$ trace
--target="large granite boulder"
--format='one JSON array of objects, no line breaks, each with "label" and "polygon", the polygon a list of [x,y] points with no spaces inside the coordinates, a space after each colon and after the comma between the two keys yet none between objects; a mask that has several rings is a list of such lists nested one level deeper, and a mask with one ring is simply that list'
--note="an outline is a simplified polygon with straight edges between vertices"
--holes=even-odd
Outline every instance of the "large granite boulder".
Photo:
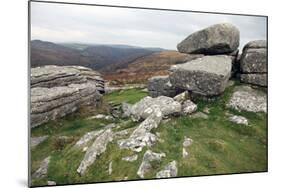
[{"label": "large granite boulder", "polygon": [[222,54],[230,53],[234,51],[238,48],[239,44],[240,34],[239,30],[233,25],[228,23],[221,23],[223,24],[219,24],[213,25],[204,29],[191,34],[185,39],[177,45],[177,47],[178,51],[184,53],[207,54],[207,55]]},{"label": "large granite boulder", "polygon": [[243,52],[241,57],[240,64],[241,72],[244,73],[267,73],[267,50],[266,41],[262,40],[257,40],[259,41],[252,41],[246,44],[244,48],[243,47]]},{"label": "large granite boulder", "polygon": [[213,96],[221,94],[224,91],[231,74],[231,70],[232,64],[233,59],[229,56],[223,55],[219,55],[215,56],[205,56],[189,62],[182,64],[177,65],[173,65],[170,70],[171,71],[170,76],[170,80],[173,86],[177,88],[187,90],[193,93],[205,96]]},{"label": "large granite boulder", "polygon": [[248,83],[261,86],[267,86],[267,71],[268,73],[267,66],[267,46],[266,41],[262,40],[258,40],[256,41],[252,41],[246,44],[244,48],[243,47],[243,52],[241,56],[240,63],[241,76],[240,77],[242,82]]},{"label": "large granite boulder", "polygon": [[62,117],[75,111],[81,107],[87,105],[92,105],[93,107],[101,102],[101,96],[100,92],[103,92],[103,86],[101,85],[103,81],[97,74],[95,71],[91,72],[91,69],[81,67],[67,66],[44,66],[44,67],[31,68],[31,127],[35,127],[42,124],[55,119]]},{"label": "large granite boulder", "polygon": [[175,89],[170,82],[169,76],[156,76],[151,78],[148,80],[148,84],[147,86],[149,93],[149,95],[152,97],[164,96],[173,97],[177,94]]},{"label": "large granite boulder", "polygon": [[46,87],[48,88],[60,86],[66,86],[70,84],[78,84],[92,82],[96,85],[96,89],[101,93],[104,93],[104,81],[101,77],[100,73],[97,72],[89,68],[84,67],[80,66],[60,66],[50,65],[48,66],[39,67],[33,68],[31,70],[31,88],[38,87]]},{"label": "large granite boulder", "polygon": [[261,74],[256,73],[252,74],[242,74],[241,73],[240,78],[242,82],[251,84],[256,85],[262,86],[266,87],[267,85],[267,74]]}]

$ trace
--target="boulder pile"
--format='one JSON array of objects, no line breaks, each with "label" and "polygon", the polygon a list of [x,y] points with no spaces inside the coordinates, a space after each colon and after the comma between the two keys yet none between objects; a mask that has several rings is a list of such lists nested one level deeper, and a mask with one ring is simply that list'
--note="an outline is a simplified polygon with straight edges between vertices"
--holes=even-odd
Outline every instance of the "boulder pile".
[{"label": "boulder pile", "polygon": [[64,116],[77,110],[82,106],[87,105],[97,105],[101,100],[101,95],[104,91],[104,82],[99,73],[96,72],[91,69],[77,66],[44,66],[44,67],[31,68],[31,127],[35,127],[47,122]]},{"label": "boulder pile", "polygon": [[245,45],[242,55],[240,55],[238,50],[240,37],[240,32],[234,25],[227,23],[220,24],[216,24],[191,34],[177,45],[178,52],[196,55],[201,55],[194,59],[189,60],[181,64],[171,66],[169,75],[165,76],[152,77],[148,81],[148,89],[150,97],[166,96],[173,97],[186,90],[191,95],[211,97],[222,94],[227,86],[228,81],[231,77],[235,78],[239,75],[242,83],[243,82],[260,86],[267,86],[267,48],[266,41],[260,40],[256,41],[252,41]]}]

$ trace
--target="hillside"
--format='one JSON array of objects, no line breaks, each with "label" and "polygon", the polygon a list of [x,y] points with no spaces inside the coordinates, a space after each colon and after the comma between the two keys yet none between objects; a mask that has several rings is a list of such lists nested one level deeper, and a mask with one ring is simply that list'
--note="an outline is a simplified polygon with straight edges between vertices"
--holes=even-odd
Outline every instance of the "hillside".
[{"label": "hillside", "polygon": [[95,45],[72,43],[62,43],[58,44],[39,40],[32,40],[31,43],[31,66],[33,67],[47,65],[78,65],[87,67],[102,71],[104,70],[111,71],[115,71],[113,66],[110,68],[107,66],[115,64],[126,65],[138,58],[163,50],[159,48],[144,48],[132,46],[122,45]]},{"label": "hillside", "polygon": [[168,70],[171,65],[178,64],[185,62],[189,60],[201,57],[201,55],[193,55],[180,53],[176,51],[164,51],[160,52],[156,52],[150,55],[139,58],[132,62],[128,64],[122,63],[124,64],[118,63],[120,64],[114,64],[106,68],[109,69],[114,70],[114,72],[107,71],[104,75],[105,80],[108,80],[128,83],[135,82],[142,82],[153,76],[160,75],[164,75],[168,74]]}]

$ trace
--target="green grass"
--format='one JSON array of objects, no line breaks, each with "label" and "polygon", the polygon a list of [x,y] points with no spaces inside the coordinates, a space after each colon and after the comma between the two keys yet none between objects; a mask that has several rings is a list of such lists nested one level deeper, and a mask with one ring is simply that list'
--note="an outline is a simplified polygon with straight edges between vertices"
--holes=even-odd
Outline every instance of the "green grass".
[{"label": "green grass", "polygon": [[[209,119],[192,119],[188,116],[173,117],[168,121],[163,121],[158,128],[151,132],[160,133],[160,138],[165,142],[158,142],[149,149],[155,152],[165,152],[167,156],[158,162],[153,162],[151,171],[145,174],[145,178],[155,178],[156,173],[164,167],[169,162],[176,160],[178,164],[178,176],[192,176],[216,174],[267,171],[267,115],[263,113],[240,112],[233,110],[226,109],[225,104],[228,100],[234,88],[230,86],[224,93],[224,95],[208,102],[199,98],[194,100],[198,105],[198,111],[202,111],[205,107],[209,108]],[[129,179],[138,179],[136,173],[141,162],[143,155],[147,148],[144,148],[142,152],[138,153],[138,159],[133,162],[126,162],[121,160],[122,157],[133,154],[133,152],[128,150],[120,150],[115,141],[109,144],[105,153],[99,156],[95,163],[89,167],[84,176],[79,176],[76,171],[84,155],[83,152],[72,147],[79,138],[87,132],[101,128],[111,122],[103,120],[89,120],[79,115],[71,115],[55,122],[50,122],[32,130],[32,136],[38,136],[47,134],[51,136],[45,141],[32,150],[32,173],[37,169],[41,160],[50,155],[52,156],[48,171],[48,176],[44,179],[35,179],[32,181],[33,185],[45,185],[47,180],[55,181],[59,184],[67,184],[91,182],[114,181],[118,181],[123,180],[126,176]],[[106,102],[120,103],[125,101],[131,103],[136,102],[148,94],[140,89],[132,89],[119,92],[114,92],[104,96]],[[226,112],[247,117],[250,126],[235,125],[227,120]],[[187,159],[182,158],[182,144],[185,136],[193,139],[193,144],[187,148],[189,154]],[[59,136],[68,136],[73,138],[60,149],[56,148],[56,138]],[[119,130],[135,127],[139,124],[126,119],[122,120],[114,120],[122,125]],[[112,175],[108,175],[108,168],[110,161],[113,161],[113,170]]]},{"label": "green grass", "polygon": [[126,102],[132,104],[133,104],[137,102],[144,97],[147,96],[147,92],[143,91],[141,90],[143,89],[130,89],[126,90],[122,90],[113,92],[105,95],[104,98],[105,101],[114,103],[115,104],[121,104],[122,102]]}]

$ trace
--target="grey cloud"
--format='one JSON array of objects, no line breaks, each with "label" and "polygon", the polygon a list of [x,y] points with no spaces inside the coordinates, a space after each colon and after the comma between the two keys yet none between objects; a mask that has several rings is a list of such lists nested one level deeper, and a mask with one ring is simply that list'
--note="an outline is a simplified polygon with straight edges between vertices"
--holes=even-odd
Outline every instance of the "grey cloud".
[{"label": "grey cloud", "polygon": [[31,8],[31,18],[32,32],[31,30],[32,39],[38,39],[59,42],[77,42],[94,43],[117,44],[125,44],[148,47],[160,47],[170,49],[175,49],[178,42],[193,32],[213,24],[225,22],[233,23],[240,29],[241,37],[241,43],[240,47],[250,40],[261,39],[266,39],[266,17],[241,16],[233,15],[211,14],[187,12],[164,11],[135,9],[106,7],[56,4],[41,3],[33,2]]}]

